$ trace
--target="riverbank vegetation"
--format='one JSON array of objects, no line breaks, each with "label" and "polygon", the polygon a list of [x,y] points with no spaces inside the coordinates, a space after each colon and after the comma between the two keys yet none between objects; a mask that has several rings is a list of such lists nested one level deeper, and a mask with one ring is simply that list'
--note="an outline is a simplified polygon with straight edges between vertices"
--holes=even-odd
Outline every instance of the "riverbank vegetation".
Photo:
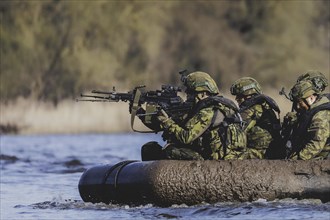
[{"label": "riverbank vegetation", "polygon": [[[132,132],[130,121],[130,117],[128,109],[128,103],[118,102],[120,103],[106,103],[76,102],[73,100],[64,100],[60,102],[55,106],[50,102],[42,102],[29,99],[20,98],[1,106],[0,116],[2,124],[0,128],[0,134],[10,133],[13,134],[68,134],[89,133]],[[291,109],[290,102],[282,96],[278,96],[278,90],[266,90],[265,93],[275,98],[282,112],[281,116]],[[134,122],[134,129],[144,131],[148,130],[137,117]],[[229,94],[224,94],[224,96],[233,99],[234,97]]]},{"label": "riverbank vegetation", "polygon": [[[216,80],[221,90],[226,92],[233,81],[242,76],[251,76],[256,78],[264,88],[278,90],[283,86],[290,87],[295,81],[299,74],[309,69],[316,69],[329,74],[329,23],[330,19],[329,4],[328,0],[302,1],[266,1],[248,0],[226,1],[60,1],[0,1],[1,32],[0,39],[1,66],[0,95],[2,112],[21,108],[19,103],[15,108],[11,103],[18,103],[21,98],[33,103],[46,103],[46,105],[60,106],[68,100],[74,100],[80,93],[94,88],[108,90],[115,86],[119,90],[126,91],[137,85],[145,84],[150,88],[154,89],[165,83],[179,84],[178,71],[183,69],[196,70],[203,70],[210,73]],[[2,113],[1,124],[10,123],[10,119],[3,117],[8,113]],[[36,120],[39,114],[31,114],[32,120]],[[27,113],[22,109],[18,117]]]}]

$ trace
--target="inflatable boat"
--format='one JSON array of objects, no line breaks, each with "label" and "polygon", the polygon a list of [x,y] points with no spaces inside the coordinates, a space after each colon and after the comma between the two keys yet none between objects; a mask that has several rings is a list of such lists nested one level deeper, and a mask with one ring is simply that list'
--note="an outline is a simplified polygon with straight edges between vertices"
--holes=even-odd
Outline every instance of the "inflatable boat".
[{"label": "inflatable boat", "polygon": [[220,161],[185,161],[162,160],[145,162],[137,161],[124,161],[114,165],[101,165],[89,168],[81,176],[78,187],[83,201],[95,203],[145,204],[150,203],[162,206],[168,206],[174,204],[185,204],[189,205],[198,204],[203,202],[210,203],[233,201],[243,202],[256,200],[260,198],[270,200],[287,198],[306,199],[319,199],[323,202],[330,202],[330,160],[314,161],[272,160],[242,160]]}]

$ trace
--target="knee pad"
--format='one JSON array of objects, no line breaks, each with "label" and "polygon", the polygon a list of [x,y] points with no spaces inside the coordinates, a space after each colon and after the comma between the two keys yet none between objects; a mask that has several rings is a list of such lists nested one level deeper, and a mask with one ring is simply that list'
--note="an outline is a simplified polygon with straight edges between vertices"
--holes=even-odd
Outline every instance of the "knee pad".
[{"label": "knee pad", "polygon": [[156,142],[154,141],[150,142],[149,142],[143,145],[141,149],[141,157],[142,161],[146,161],[157,160],[164,159],[162,148],[163,147]]}]

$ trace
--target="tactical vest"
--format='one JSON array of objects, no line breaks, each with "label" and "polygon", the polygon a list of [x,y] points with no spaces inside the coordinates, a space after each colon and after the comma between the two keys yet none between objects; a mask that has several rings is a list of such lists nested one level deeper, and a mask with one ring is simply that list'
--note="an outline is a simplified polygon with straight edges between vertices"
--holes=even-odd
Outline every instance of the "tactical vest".
[{"label": "tactical vest", "polygon": [[[319,112],[320,111],[326,110],[330,110],[330,101],[326,103],[322,104],[308,111],[307,111],[299,117],[299,122],[300,122],[294,131],[292,135],[292,144],[293,146],[292,153],[296,152],[296,153],[300,152],[303,148],[305,144],[305,139],[303,138],[307,136],[307,130],[310,123],[315,114]],[[329,149],[325,149],[321,152],[328,154],[329,153]],[[330,145],[330,139],[328,138],[326,142],[326,145]],[[327,151],[328,152],[323,152],[323,151]]]},{"label": "tactical vest", "polygon": [[[195,113],[204,108],[208,107],[213,106],[214,111],[214,115],[210,126],[208,130],[213,129],[218,129],[218,133],[220,137],[223,148],[223,155],[226,156],[229,151],[235,151],[243,153],[246,147],[247,141],[246,134],[244,131],[244,123],[239,113],[239,109],[234,102],[222,96],[211,96],[206,99],[199,102],[194,111]],[[222,106],[225,106],[233,112],[226,112]],[[225,118],[218,117],[221,113]]]},{"label": "tactical vest", "polygon": [[[273,139],[266,150],[265,154],[265,158],[270,159],[284,159],[287,155],[284,142],[280,133],[281,131],[280,115],[280,111],[279,107],[275,101],[270,97],[263,94],[253,95],[250,99],[245,100],[240,106],[240,113],[241,113],[250,108],[256,105],[261,105],[263,112],[261,116],[258,120],[255,120],[255,125],[263,129],[268,131],[271,135]],[[269,108],[265,107],[264,103],[268,104]],[[278,115],[277,117],[276,112]]]},{"label": "tactical vest", "polygon": [[[277,112],[279,116],[280,112],[280,111],[279,107],[275,101],[270,97],[263,94],[260,94],[253,96],[249,99],[244,101],[240,106],[240,110],[239,111],[240,113],[248,109],[257,104],[261,105],[263,109],[263,113],[260,119],[256,122],[256,126],[258,126],[270,132],[272,136],[279,136],[280,129],[281,127],[279,118],[278,118],[275,113],[276,112]],[[265,102],[272,108],[270,109],[265,109],[263,103]]]}]

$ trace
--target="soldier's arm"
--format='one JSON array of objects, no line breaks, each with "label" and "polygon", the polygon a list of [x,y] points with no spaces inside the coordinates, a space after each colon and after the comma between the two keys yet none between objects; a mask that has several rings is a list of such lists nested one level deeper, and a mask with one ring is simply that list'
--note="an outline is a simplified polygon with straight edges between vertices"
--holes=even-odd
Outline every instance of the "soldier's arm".
[{"label": "soldier's arm", "polygon": [[175,123],[172,119],[169,119],[161,124],[167,131],[176,136],[177,139],[181,142],[185,144],[189,144],[195,140],[203,134],[211,124],[214,113],[213,109],[211,108],[204,108],[193,117],[186,123],[186,127],[182,127]]},{"label": "soldier's arm", "polygon": [[330,111],[326,110],[325,111],[321,111],[314,115],[314,116],[308,129],[308,137],[310,137],[310,139],[304,147],[298,154],[298,158],[304,160],[308,160],[313,158],[317,156],[322,150],[323,149],[330,134],[329,122],[330,118]]},{"label": "soldier's arm", "polygon": [[247,129],[245,130],[249,130],[256,125],[256,120],[257,120],[261,117],[262,113],[262,109],[261,105],[256,105],[252,107],[241,112],[241,116],[243,120],[247,125]]}]

